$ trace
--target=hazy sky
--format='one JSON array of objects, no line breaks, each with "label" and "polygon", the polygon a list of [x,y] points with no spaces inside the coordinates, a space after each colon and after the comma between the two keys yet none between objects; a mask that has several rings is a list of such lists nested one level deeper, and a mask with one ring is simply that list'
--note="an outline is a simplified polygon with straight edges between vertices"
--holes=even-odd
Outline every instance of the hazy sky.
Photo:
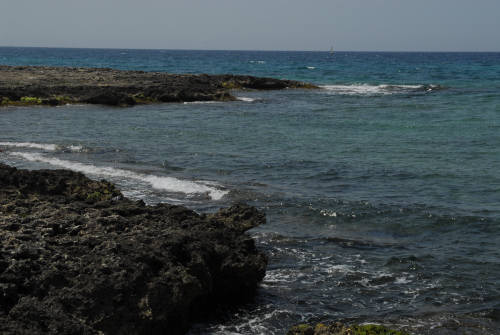
[{"label": "hazy sky", "polygon": [[250,0],[26,0],[0,0],[0,46],[36,46],[128,48],[276,50],[328,50],[332,44],[336,50],[437,51],[500,51],[500,0]]}]

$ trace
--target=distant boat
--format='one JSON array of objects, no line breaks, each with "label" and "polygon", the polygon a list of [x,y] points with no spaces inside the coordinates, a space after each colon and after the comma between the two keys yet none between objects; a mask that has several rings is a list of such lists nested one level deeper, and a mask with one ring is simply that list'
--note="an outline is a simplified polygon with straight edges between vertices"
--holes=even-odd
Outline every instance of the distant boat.
[{"label": "distant boat", "polygon": [[329,54],[330,53],[332,56],[334,53],[334,51],[333,46],[331,46]]}]

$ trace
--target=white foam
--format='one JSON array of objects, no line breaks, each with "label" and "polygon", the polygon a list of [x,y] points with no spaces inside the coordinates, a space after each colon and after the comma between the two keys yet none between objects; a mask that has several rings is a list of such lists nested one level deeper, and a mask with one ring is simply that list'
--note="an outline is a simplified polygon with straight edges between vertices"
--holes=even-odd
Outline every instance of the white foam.
[{"label": "white foam", "polygon": [[407,277],[401,276],[403,277],[397,277],[395,281],[395,284],[405,284],[410,283],[413,281],[411,280]]},{"label": "white foam", "polygon": [[323,209],[325,210],[321,210],[320,213],[321,214],[324,216],[337,217],[337,212],[330,210]]},{"label": "white foam", "polygon": [[252,102],[256,101],[256,99],[248,97],[237,97],[237,100],[247,102]]},{"label": "white foam", "polygon": [[126,170],[109,167],[100,167],[88,164],[63,160],[56,158],[47,157],[39,153],[11,152],[10,155],[16,156],[31,161],[41,162],[91,175],[131,179],[148,183],[156,189],[187,194],[207,194],[212,200],[218,200],[228,193],[228,191],[206,185],[201,182],[183,180],[171,177],[163,177],[138,173]]},{"label": "white foam", "polygon": [[248,62],[255,64],[255,63],[258,64],[265,64],[266,62],[262,60],[251,60]]},{"label": "white foam", "polygon": [[342,274],[349,273],[353,273],[354,271],[351,266],[350,266],[346,264],[337,264],[335,265],[331,265],[329,266],[325,269],[327,273],[331,274],[336,273],[344,273]]},{"label": "white foam", "polygon": [[0,142],[0,146],[14,147],[23,148],[27,148],[38,149],[48,151],[56,151],[57,149],[57,145],[53,144],[43,144],[27,142]]},{"label": "white foam", "polygon": [[83,146],[75,145],[65,146],[53,144],[46,144],[27,142],[0,142],[0,146],[22,148],[37,149],[47,151],[67,150],[77,152],[83,151]]},{"label": "white foam", "polygon": [[266,271],[266,274],[263,280],[263,282],[269,285],[269,284],[286,283],[290,283],[296,281],[300,274],[298,271],[294,270],[283,270],[277,269],[275,270],[270,270]]},{"label": "white foam", "polygon": [[66,148],[69,149],[71,151],[78,152],[83,151],[83,147],[81,146],[80,146],[71,145]]},{"label": "white foam", "polygon": [[338,94],[349,95],[371,95],[380,94],[385,95],[390,94],[411,92],[417,90],[421,90],[425,87],[422,85],[392,85],[384,84],[380,85],[360,84],[354,84],[350,85],[325,85],[320,87],[334,93]]},{"label": "white foam", "polygon": [[312,66],[307,66],[306,68],[310,70],[313,70],[317,68],[313,66]]},{"label": "white foam", "polygon": [[182,104],[208,104],[221,103],[218,101],[193,101],[189,102],[185,102]]}]

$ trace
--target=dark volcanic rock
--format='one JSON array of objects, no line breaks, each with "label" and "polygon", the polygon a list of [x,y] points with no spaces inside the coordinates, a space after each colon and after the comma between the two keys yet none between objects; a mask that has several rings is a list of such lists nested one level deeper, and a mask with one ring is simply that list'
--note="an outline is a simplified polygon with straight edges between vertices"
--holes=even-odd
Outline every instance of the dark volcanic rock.
[{"label": "dark volcanic rock", "polygon": [[318,88],[313,85],[296,81],[236,75],[194,75],[188,74],[182,75],[154,72],[132,71],[125,71],[102,68],[82,68],[31,66],[0,66],[0,105],[35,105],[39,104],[54,105],[65,103],[83,103],[100,104],[116,106],[133,105],[137,103],[172,102],[207,101],[226,101],[235,99],[229,92],[233,89],[257,89],[262,90],[292,88]]},{"label": "dark volcanic rock", "polygon": [[253,207],[237,205],[210,215],[200,215],[183,207],[164,204],[150,206],[124,198],[113,185],[105,181],[93,181],[79,173],[63,170],[25,171],[0,164],[0,233],[2,237],[0,249],[0,334],[182,334],[188,329],[191,321],[206,315],[217,306],[238,303],[253,296],[258,283],[265,275],[266,257],[256,249],[254,242],[244,231],[265,222],[264,216]]},{"label": "dark volcanic rock", "polygon": [[128,106],[135,105],[136,101],[131,97],[125,94],[117,92],[110,90],[104,90],[101,92],[84,100],[84,102],[95,104],[100,104],[114,106]]}]

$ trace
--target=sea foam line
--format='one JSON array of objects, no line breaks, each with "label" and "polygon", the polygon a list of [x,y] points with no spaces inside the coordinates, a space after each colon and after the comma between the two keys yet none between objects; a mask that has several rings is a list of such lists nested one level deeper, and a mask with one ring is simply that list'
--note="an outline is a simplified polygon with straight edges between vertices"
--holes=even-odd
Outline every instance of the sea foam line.
[{"label": "sea foam line", "polygon": [[238,102],[239,101],[248,102],[253,102],[257,100],[258,99],[247,97],[237,97]]},{"label": "sea foam line", "polygon": [[15,147],[30,148],[43,150],[50,151],[56,151],[57,149],[57,145],[53,144],[43,144],[27,142],[0,142],[0,146]]},{"label": "sea foam line", "polygon": [[39,153],[11,152],[10,155],[23,158],[29,161],[35,161],[45,163],[83,173],[93,175],[131,179],[143,182],[148,183],[155,189],[188,194],[207,194],[212,200],[218,200],[228,193],[228,191],[219,189],[214,187],[207,186],[208,183],[183,180],[171,177],[163,177],[138,173],[126,170],[109,167],[99,167],[93,165],[47,157]]},{"label": "sea foam line", "polygon": [[54,144],[44,144],[28,142],[0,142],[0,146],[10,147],[23,148],[27,148],[43,150],[48,151],[67,150],[77,152],[79,152],[83,150],[82,146],[73,145],[67,146],[62,146]]},{"label": "sea foam line", "polygon": [[186,105],[193,104],[213,104],[220,103],[220,101],[192,101],[188,102],[184,102],[182,103]]},{"label": "sea foam line", "polygon": [[351,95],[363,95],[382,94],[384,95],[400,93],[417,92],[428,92],[443,88],[438,85],[401,85],[383,84],[379,85],[361,84],[352,84],[350,85],[325,85],[320,87],[327,90],[338,94]]}]

